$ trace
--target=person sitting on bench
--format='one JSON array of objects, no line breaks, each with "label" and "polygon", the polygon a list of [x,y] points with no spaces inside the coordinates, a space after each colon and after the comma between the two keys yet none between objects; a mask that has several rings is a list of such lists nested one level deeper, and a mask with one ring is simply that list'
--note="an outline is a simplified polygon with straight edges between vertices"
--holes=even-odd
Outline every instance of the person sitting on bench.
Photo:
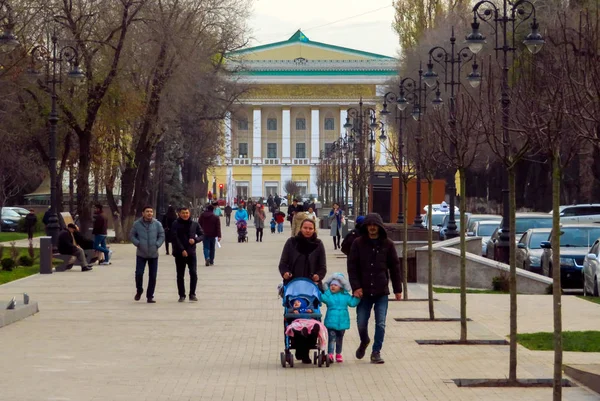
[{"label": "person sitting on bench", "polygon": [[98,257],[96,256],[96,252],[93,246],[93,241],[84,237],[80,231],[79,226],[75,224],[76,229],[73,233],[74,240],[84,251],[86,255],[86,259],[88,264],[93,264],[98,261]]},{"label": "person sitting on bench", "polygon": [[[78,245],[76,241],[73,233],[78,229],[74,224],[70,223],[65,231],[61,232],[58,238],[58,249],[60,254],[65,255],[71,255],[76,256],[81,266],[82,272],[92,270],[92,266],[87,263],[85,252],[80,245]],[[73,266],[68,266],[67,269],[69,269]]]}]

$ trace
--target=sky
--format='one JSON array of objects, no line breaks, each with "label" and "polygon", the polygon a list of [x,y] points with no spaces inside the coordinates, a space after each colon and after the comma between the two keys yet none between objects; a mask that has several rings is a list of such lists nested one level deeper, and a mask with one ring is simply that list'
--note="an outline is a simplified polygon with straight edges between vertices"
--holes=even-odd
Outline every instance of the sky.
[{"label": "sky", "polygon": [[286,40],[294,34],[297,29],[301,29],[310,40],[345,47],[396,57],[399,49],[398,37],[391,27],[394,16],[394,10],[392,6],[392,0],[371,0],[367,1],[351,0],[254,0],[253,14],[250,19],[250,27],[252,31],[251,47]]}]

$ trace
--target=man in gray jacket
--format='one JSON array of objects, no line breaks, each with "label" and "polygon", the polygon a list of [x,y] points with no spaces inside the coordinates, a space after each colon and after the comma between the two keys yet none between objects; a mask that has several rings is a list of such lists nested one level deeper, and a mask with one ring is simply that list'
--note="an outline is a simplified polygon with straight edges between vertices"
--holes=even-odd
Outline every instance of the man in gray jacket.
[{"label": "man in gray jacket", "polygon": [[143,210],[143,217],[135,221],[131,230],[130,239],[137,249],[136,256],[136,269],[135,278],[137,291],[134,300],[139,301],[143,292],[143,278],[146,262],[148,263],[149,271],[149,281],[146,295],[148,303],[155,303],[154,294],[156,284],[158,265],[158,250],[164,242],[165,238],[164,230],[161,223],[157,220],[153,218],[153,208],[149,206],[145,206]]}]

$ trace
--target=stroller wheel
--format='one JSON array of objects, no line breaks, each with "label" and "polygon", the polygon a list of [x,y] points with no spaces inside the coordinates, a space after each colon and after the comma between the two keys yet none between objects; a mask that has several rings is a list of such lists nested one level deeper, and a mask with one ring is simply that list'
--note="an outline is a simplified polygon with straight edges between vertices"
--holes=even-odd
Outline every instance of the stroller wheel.
[{"label": "stroller wheel", "polygon": [[327,367],[329,367],[331,362],[330,361],[329,357],[325,354],[324,353],[325,365]]},{"label": "stroller wheel", "polygon": [[294,358],[292,354],[290,352],[288,355],[288,362],[290,366],[290,368],[293,368],[294,366]]},{"label": "stroller wheel", "polygon": [[323,364],[324,361],[323,354],[319,354],[317,358],[317,364],[319,368],[321,368]]},{"label": "stroller wheel", "polygon": [[313,357],[313,364],[316,365],[317,365],[318,355],[318,354],[315,350]]},{"label": "stroller wheel", "polygon": [[283,368],[287,367],[286,366],[286,356],[284,352],[281,352],[280,355],[280,361]]}]

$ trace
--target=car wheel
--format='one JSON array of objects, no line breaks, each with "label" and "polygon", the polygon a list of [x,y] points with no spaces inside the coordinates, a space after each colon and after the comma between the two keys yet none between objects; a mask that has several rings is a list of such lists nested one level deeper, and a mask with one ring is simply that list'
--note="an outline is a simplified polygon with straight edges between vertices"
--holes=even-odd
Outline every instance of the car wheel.
[{"label": "car wheel", "polygon": [[598,297],[599,296],[598,281],[596,276],[594,280],[594,284],[593,293],[594,297]]}]

